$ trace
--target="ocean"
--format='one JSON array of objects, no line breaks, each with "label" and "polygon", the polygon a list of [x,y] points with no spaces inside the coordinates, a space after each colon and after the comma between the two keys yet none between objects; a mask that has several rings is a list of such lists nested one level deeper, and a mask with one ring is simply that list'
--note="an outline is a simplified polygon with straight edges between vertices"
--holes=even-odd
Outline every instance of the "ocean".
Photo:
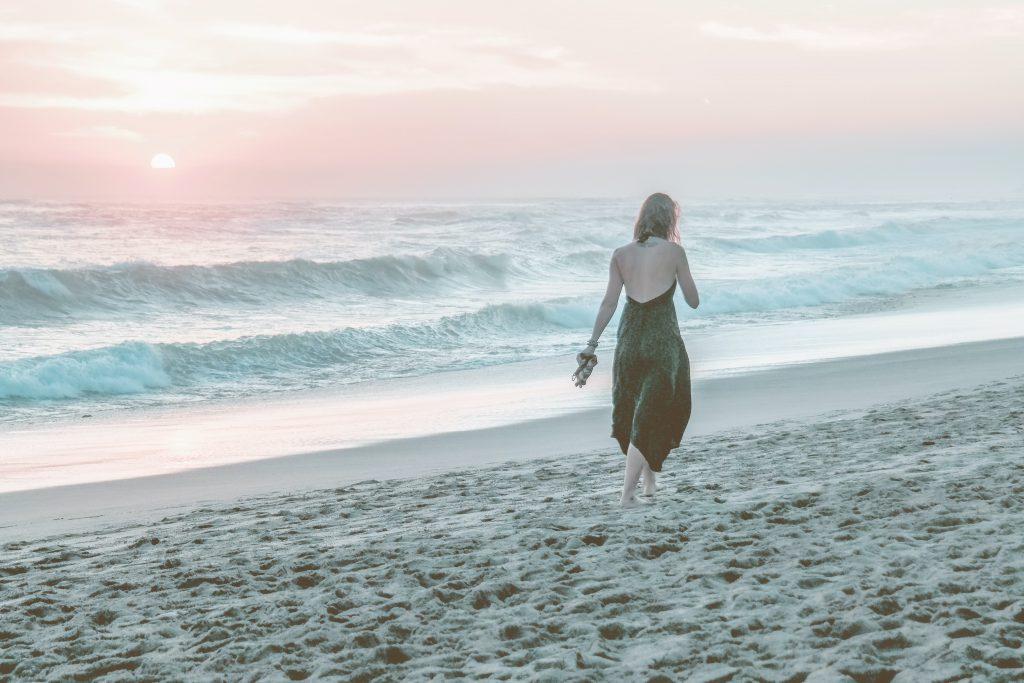
[{"label": "ocean", "polygon": [[[328,388],[340,392],[373,382],[564,356],[567,379],[574,354],[587,340],[605,284],[611,250],[629,240],[639,200],[550,200],[495,202],[333,202],[153,205],[0,202],[0,427],[43,423],[145,408],[221,403]],[[684,340],[697,339],[699,369],[712,374],[838,356],[1015,334],[1024,282],[1024,202],[942,203],[733,201],[684,201],[680,230],[703,302],[697,311],[676,300]],[[617,316],[602,339],[602,354],[613,349]]]}]

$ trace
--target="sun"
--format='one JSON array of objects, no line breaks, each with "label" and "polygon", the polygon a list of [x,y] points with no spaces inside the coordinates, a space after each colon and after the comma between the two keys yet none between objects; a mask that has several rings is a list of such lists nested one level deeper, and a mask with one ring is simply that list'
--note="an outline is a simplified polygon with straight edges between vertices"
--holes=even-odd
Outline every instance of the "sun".
[{"label": "sun", "polygon": [[165,153],[158,153],[151,159],[150,166],[154,169],[172,169],[176,167],[174,159],[169,155]]}]

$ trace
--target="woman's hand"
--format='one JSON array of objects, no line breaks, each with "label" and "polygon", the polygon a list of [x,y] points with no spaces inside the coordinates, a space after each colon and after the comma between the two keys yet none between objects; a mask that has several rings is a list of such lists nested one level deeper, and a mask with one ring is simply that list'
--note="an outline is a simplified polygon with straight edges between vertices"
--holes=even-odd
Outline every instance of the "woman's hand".
[{"label": "woman's hand", "polygon": [[578,366],[572,377],[574,383],[577,388],[582,388],[586,383],[598,361],[596,354],[593,346],[589,346],[576,355]]},{"label": "woman's hand", "polygon": [[584,349],[577,354],[576,358],[578,363],[582,363],[584,358],[596,358],[596,347],[593,345],[587,345]]}]

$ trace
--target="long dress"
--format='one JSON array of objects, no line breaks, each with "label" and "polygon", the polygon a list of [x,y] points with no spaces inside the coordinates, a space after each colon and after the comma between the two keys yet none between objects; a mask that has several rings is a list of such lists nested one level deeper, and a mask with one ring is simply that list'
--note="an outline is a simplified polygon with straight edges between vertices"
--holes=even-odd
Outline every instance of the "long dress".
[{"label": "long dress", "polygon": [[676,285],[675,281],[667,291],[642,304],[628,297],[619,325],[613,364],[613,388],[612,437],[618,441],[624,455],[631,441],[638,448],[653,471],[660,472],[668,453],[679,446],[691,414],[691,393],[689,360],[679,329],[673,298]]}]

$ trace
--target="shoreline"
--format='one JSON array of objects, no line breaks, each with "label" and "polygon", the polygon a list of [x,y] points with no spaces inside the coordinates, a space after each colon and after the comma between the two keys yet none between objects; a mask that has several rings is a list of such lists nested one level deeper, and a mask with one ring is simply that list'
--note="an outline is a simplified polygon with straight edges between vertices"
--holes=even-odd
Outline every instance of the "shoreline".
[{"label": "shoreline", "polygon": [[[328,488],[368,480],[409,479],[472,466],[603,451],[617,467],[618,451],[610,436],[610,408],[600,406],[561,416],[506,425],[386,441],[342,449],[321,450],[158,475],[0,493],[0,540],[103,527],[129,520],[151,520],[198,506],[254,496]],[[838,411],[868,410],[874,405],[979,385],[1024,373],[1024,337],[887,353],[780,367],[750,373],[694,381],[694,413],[682,447],[669,456],[669,469],[685,460],[688,439],[785,420],[805,420]]]},{"label": "shoreline", "polygon": [[[276,457],[344,449],[400,439],[526,423],[557,415],[566,417],[610,404],[610,361],[613,344],[601,354],[604,361],[583,392],[567,383],[568,368],[576,367],[569,354],[431,373],[267,394],[91,411],[86,401],[76,413],[48,419],[0,422],[0,493],[159,475]],[[912,298],[895,309],[824,318],[696,330],[685,334],[695,386],[715,384],[719,378],[900,351],[921,350],[967,343],[1024,337],[1024,288],[1003,284],[939,296],[936,292]]]}]

